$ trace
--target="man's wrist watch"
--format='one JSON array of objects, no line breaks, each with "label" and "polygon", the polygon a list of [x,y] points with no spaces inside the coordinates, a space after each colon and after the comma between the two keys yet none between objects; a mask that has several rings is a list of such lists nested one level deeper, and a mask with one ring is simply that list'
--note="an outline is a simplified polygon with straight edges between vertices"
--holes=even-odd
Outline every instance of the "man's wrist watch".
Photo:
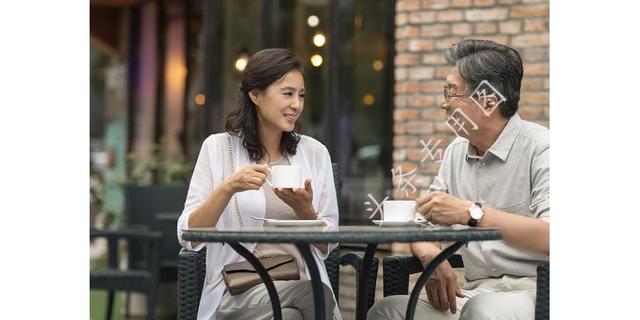
[{"label": "man's wrist watch", "polygon": [[467,224],[472,227],[474,227],[477,225],[484,215],[484,211],[482,207],[482,204],[478,202],[474,202],[469,209],[470,218]]}]

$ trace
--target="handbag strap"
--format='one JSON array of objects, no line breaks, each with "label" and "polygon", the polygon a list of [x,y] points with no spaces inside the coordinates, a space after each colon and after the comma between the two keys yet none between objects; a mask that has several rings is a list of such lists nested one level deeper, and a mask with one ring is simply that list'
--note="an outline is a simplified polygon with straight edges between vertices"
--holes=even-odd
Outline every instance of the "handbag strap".
[{"label": "handbag strap", "polygon": [[[235,172],[235,168],[232,147],[231,135],[227,132],[228,152],[229,156],[228,159],[230,163],[231,175]],[[242,218],[240,212],[236,193],[233,197],[234,200],[235,212],[241,228],[244,227]],[[281,254],[277,254],[271,253],[266,254],[256,247],[255,246],[254,251],[259,259],[264,258],[280,255]]]},{"label": "handbag strap", "polygon": [[[230,175],[233,175],[235,172],[235,167],[233,154],[231,136],[228,132],[226,133],[228,145],[228,156],[231,170]],[[236,215],[239,222],[241,228],[243,228],[244,227],[242,217],[241,218],[237,197],[238,196],[234,193],[233,197]]]}]

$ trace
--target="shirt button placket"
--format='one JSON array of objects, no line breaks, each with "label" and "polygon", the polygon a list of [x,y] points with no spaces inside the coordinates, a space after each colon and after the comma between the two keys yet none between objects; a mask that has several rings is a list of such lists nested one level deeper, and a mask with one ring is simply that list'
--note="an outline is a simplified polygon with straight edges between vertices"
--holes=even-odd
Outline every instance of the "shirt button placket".
[{"label": "shirt button placket", "polygon": [[476,199],[481,203],[485,203],[484,202],[482,195],[483,186],[482,183],[482,170],[485,166],[486,164],[484,160],[480,158],[479,162],[478,173],[478,177],[477,186],[478,186]]},{"label": "shirt button placket", "polygon": [[474,194],[475,192],[475,197],[477,200],[480,196],[481,184],[481,172],[480,172],[482,160],[478,160],[477,164],[479,165],[475,166],[475,172],[476,176],[475,187]]}]

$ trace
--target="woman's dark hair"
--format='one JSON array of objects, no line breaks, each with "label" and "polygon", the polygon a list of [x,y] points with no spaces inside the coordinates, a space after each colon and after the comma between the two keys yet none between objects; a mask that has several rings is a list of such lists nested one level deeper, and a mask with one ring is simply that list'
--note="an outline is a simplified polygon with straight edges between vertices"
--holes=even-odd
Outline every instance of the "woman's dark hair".
[{"label": "woman's dark hair", "polygon": [[[225,130],[232,134],[241,136],[243,140],[243,145],[248,152],[251,161],[258,161],[266,154],[266,150],[259,140],[258,123],[256,106],[250,98],[249,93],[253,90],[264,91],[270,85],[285,76],[288,72],[295,70],[304,74],[301,63],[297,55],[288,49],[271,48],[261,50],[251,56],[242,75],[241,83],[234,110],[227,115]],[[296,123],[293,132],[283,132],[280,144],[280,153],[284,156],[295,154],[300,137],[298,133],[300,124]]]},{"label": "woman's dark hair", "polygon": [[514,49],[488,40],[482,40],[468,39],[452,46],[444,51],[444,56],[447,62],[452,65],[456,65],[461,76],[467,83],[470,90],[474,90],[483,80],[486,80],[505,96],[506,100],[498,106],[502,116],[508,119],[517,112],[520,95],[520,91],[523,74],[523,66],[521,58],[518,52]]}]

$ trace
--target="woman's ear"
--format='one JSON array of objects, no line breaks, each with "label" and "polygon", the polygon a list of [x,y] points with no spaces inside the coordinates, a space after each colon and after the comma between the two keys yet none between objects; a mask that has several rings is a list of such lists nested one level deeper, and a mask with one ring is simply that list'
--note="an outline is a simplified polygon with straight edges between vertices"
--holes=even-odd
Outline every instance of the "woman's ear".
[{"label": "woman's ear", "polygon": [[248,92],[248,95],[252,102],[257,106],[261,105],[260,104],[261,97],[261,93],[259,90],[255,90],[255,89]]}]

